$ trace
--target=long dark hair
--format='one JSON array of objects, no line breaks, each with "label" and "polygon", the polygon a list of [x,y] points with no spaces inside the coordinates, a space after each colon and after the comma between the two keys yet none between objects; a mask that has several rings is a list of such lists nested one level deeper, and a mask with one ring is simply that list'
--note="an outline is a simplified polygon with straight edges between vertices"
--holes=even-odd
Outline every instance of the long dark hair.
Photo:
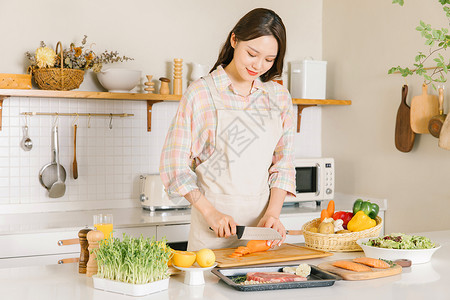
[{"label": "long dark hair", "polygon": [[234,49],[231,45],[230,39],[234,32],[237,41],[248,41],[263,36],[274,36],[278,44],[278,51],[273,65],[267,72],[260,76],[262,81],[266,82],[282,75],[284,58],[286,50],[286,29],[280,17],[273,10],[262,8],[256,8],[249,12],[241,18],[229,34],[220,52],[217,60],[210,72],[216,69],[219,65],[227,65],[232,61],[234,53]]}]

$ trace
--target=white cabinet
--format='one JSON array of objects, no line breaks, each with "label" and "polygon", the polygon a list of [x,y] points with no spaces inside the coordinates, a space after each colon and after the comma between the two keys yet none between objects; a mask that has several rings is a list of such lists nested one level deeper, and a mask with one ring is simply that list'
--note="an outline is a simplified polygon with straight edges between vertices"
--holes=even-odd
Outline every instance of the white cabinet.
[{"label": "white cabinet", "polygon": [[[66,231],[61,231],[53,232],[0,235],[0,264],[0,268],[25,266],[54,264],[61,263],[60,261],[64,259],[69,259],[68,262],[76,262],[70,259],[79,257],[80,250],[80,246],[77,242],[79,230],[70,230]],[[119,228],[114,230],[114,237],[122,237],[123,233],[135,237],[139,237],[142,235],[147,238],[160,239],[165,236],[168,242],[187,242],[190,224],[175,224],[173,225],[149,226]],[[74,240],[76,244],[60,246],[58,242],[62,240]]]}]

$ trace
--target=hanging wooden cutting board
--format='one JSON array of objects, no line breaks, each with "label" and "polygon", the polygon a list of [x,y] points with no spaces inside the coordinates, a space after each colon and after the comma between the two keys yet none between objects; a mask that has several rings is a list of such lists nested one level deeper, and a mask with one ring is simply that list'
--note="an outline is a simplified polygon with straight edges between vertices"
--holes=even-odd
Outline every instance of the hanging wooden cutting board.
[{"label": "hanging wooden cutting board", "polygon": [[411,125],[412,130],[416,133],[423,134],[429,134],[428,126],[430,119],[434,116],[439,114],[438,101],[438,97],[435,95],[431,95],[426,92],[428,88],[426,84],[423,84],[422,89],[422,95],[413,97],[411,103],[411,113],[410,117]]},{"label": "hanging wooden cutting board", "polygon": [[408,86],[404,85],[402,88],[402,99],[399,107],[397,113],[395,132],[395,145],[398,150],[402,152],[408,152],[412,150],[414,143],[415,137],[415,133],[411,130],[410,115],[411,115],[410,108],[406,103],[408,91]]},{"label": "hanging wooden cutting board", "polygon": [[291,244],[282,244],[282,246],[277,249],[249,254],[236,258],[228,257],[233,253],[236,248],[213,249],[216,256],[216,262],[218,263],[218,267],[227,267],[242,266],[260,264],[291,261],[323,257],[333,255],[332,253]]},{"label": "hanging wooden cutting board", "polygon": [[442,149],[450,150],[450,113],[448,113],[446,118],[442,126],[441,131],[439,137],[439,141],[438,143],[439,147],[444,148]]},{"label": "hanging wooden cutting board", "polygon": [[[344,269],[333,266],[334,261],[329,262],[325,262],[318,265],[318,267],[324,270],[341,276],[345,280],[363,280],[372,279],[390,276],[400,274],[402,271],[402,267],[396,264],[388,269],[384,269],[372,268],[371,267],[372,271],[362,272],[357,272]],[[346,261],[352,261],[351,259]]]}]

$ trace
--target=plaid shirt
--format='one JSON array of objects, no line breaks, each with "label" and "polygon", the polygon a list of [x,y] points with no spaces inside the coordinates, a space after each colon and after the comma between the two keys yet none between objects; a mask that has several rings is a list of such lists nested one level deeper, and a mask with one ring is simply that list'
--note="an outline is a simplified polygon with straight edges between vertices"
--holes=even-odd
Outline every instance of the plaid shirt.
[{"label": "plaid shirt", "polygon": [[[170,196],[183,196],[193,190],[198,188],[195,168],[210,157],[214,151],[217,121],[216,109],[207,85],[203,79],[199,79],[191,84],[181,99],[177,112],[169,129],[161,155],[160,168],[161,178]],[[283,133],[275,149],[271,166],[269,170],[269,188],[276,187],[284,190],[295,196],[295,170],[293,162],[294,124],[293,106],[290,94],[285,87],[271,81],[264,83],[258,78],[254,81],[251,93],[245,97],[238,94],[234,89],[231,81],[223,68],[219,66],[211,74],[225,107],[229,109],[243,110],[251,103],[262,102],[266,108],[269,103],[267,85],[273,85],[277,99],[271,100],[279,106],[281,114]]]}]

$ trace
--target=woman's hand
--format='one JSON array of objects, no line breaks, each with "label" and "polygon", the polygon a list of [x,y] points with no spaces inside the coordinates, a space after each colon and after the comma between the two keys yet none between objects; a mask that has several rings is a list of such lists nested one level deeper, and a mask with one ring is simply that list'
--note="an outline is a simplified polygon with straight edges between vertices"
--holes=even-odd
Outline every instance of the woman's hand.
[{"label": "woman's hand", "polygon": [[198,189],[195,189],[183,196],[193,205],[193,206],[199,210],[208,224],[214,231],[218,237],[228,237],[236,234],[236,224],[234,220],[231,216],[224,214],[218,211],[206,198]]},{"label": "woman's hand", "polygon": [[266,214],[262,217],[257,226],[260,227],[272,228],[274,229],[282,235],[282,239],[278,241],[267,241],[268,246],[271,246],[272,249],[275,245],[281,246],[281,245],[284,241],[286,237],[286,231],[284,226],[281,222],[279,218],[271,215]]},{"label": "woman's hand", "polygon": [[231,216],[224,214],[215,209],[213,209],[208,213],[204,215],[204,217],[209,226],[212,228],[218,237],[224,237],[226,238],[236,234],[236,224],[234,220]]}]

